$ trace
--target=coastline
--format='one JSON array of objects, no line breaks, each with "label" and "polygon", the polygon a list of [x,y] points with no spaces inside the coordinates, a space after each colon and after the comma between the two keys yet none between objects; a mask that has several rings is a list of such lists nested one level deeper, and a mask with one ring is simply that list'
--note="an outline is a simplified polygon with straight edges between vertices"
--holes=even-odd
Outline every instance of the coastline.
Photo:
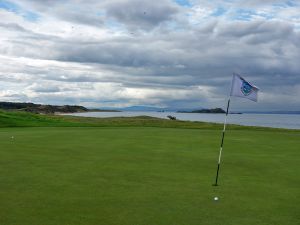
[{"label": "coastline", "polygon": [[[63,114],[61,115],[71,116],[97,118],[105,119],[106,118],[118,118],[122,117],[129,118],[145,116],[150,117],[168,120],[167,116],[172,115],[170,116],[177,117],[175,121],[190,122],[205,122],[210,123],[223,124],[224,120],[225,114],[215,113],[196,113],[158,112],[137,112],[123,111],[121,112],[98,112],[76,113],[71,113]],[[245,114],[229,114],[227,119],[229,124],[232,124],[244,126],[250,126],[272,128],[278,128],[296,130],[300,130],[300,115],[293,115],[263,114]]]}]

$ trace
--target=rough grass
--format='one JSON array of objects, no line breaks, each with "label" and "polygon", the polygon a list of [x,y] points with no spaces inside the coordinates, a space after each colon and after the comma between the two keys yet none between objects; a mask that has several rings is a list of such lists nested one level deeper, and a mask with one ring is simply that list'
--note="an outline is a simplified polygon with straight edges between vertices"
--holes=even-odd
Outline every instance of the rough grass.
[{"label": "rough grass", "polygon": [[[55,225],[59,224],[72,225],[93,225],[97,224],[110,225],[230,225],[234,224],[245,225],[260,224],[273,225],[277,224],[292,225],[299,224],[300,203],[299,199],[300,131],[293,131],[235,126],[226,133],[219,187],[213,187],[221,132],[219,125],[204,123],[190,123],[178,122],[177,128],[165,128],[175,121],[163,121],[151,118],[111,119],[98,120],[91,118],[82,118],[48,117],[30,114],[6,114],[0,114],[1,122],[7,126],[0,129],[0,225]],[[215,196],[220,198],[219,202],[212,201]]]},{"label": "rough grass", "polygon": [[[214,129],[218,130],[223,129],[223,125],[215,123],[185,121],[164,119],[146,116],[128,117],[97,118],[89,117],[68,116],[54,115],[42,115],[24,112],[9,112],[0,110],[0,127],[149,127],[172,128],[204,129]],[[274,128],[242,126],[238,125],[228,124],[228,129],[239,130],[261,130],[284,131],[289,132],[292,130],[284,129]]]},{"label": "rough grass", "polygon": [[94,118],[73,116],[45,115],[34,114],[25,112],[14,112],[0,111],[0,127],[42,127],[40,126],[48,127],[75,127],[73,126],[85,127],[137,127],[135,126],[149,127],[188,128],[219,128],[222,126],[218,124],[199,122],[173,121],[167,119],[163,119],[146,116],[130,117],[103,118]]}]

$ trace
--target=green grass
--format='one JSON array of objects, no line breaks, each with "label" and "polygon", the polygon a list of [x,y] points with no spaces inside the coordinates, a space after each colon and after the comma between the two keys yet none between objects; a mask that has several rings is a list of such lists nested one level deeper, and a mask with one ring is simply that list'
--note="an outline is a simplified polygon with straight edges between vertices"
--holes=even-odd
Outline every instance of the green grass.
[{"label": "green grass", "polygon": [[[7,225],[134,225],[253,225],[297,225],[300,220],[299,180],[300,164],[300,131],[277,129],[252,128],[232,125],[226,134],[222,165],[220,173],[220,186],[213,187],[221,132],[219,125],[204,123],[191,123],[168,121],[144,117],[127,119],[120,118],[103,120],[67,117],[50,117],[36,115],[0,112],[1,123],[7,126],[0,128],[0,225]],[[215,196],[220,198],[219,202],[212,201]]]}]

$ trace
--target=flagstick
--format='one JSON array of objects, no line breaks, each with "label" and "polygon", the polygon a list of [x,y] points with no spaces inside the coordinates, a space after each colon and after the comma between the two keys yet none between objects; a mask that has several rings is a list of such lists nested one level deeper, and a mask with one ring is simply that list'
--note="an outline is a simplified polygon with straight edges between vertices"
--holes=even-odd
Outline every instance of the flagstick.
[{"label": "flagstick", "polygon": [[227,118],[229,109],[230,101],[230,97],[229,97],[227,105],[226,115],[225,116],[224,125],[222,133],[222,137],[220,149],[218,161],[218,163],[216,177],[215,183],[214,186],[218,186],[218,179],[220,166],[221,158],[223,147],[224,138],[225,134],[226,126]]}]

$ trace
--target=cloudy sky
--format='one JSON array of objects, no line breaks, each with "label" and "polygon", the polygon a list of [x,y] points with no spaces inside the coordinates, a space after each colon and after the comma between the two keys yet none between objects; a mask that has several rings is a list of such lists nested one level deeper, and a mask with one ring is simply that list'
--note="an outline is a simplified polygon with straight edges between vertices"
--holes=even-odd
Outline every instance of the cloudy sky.
[{"label": "cloudy sky", "polygon": [[78,104],[90,107],[121,107],[135,105],[142,105],[162,107],[206,107],[225,107],[233,72],[239,73],[261,89],[258,103],[235,98],[233,102],[233,110],[300,110],[300,0],[294,0],[168,0],[153,1],[143,0],[0,0],[0,101],[18,101],[53,104]]}]

